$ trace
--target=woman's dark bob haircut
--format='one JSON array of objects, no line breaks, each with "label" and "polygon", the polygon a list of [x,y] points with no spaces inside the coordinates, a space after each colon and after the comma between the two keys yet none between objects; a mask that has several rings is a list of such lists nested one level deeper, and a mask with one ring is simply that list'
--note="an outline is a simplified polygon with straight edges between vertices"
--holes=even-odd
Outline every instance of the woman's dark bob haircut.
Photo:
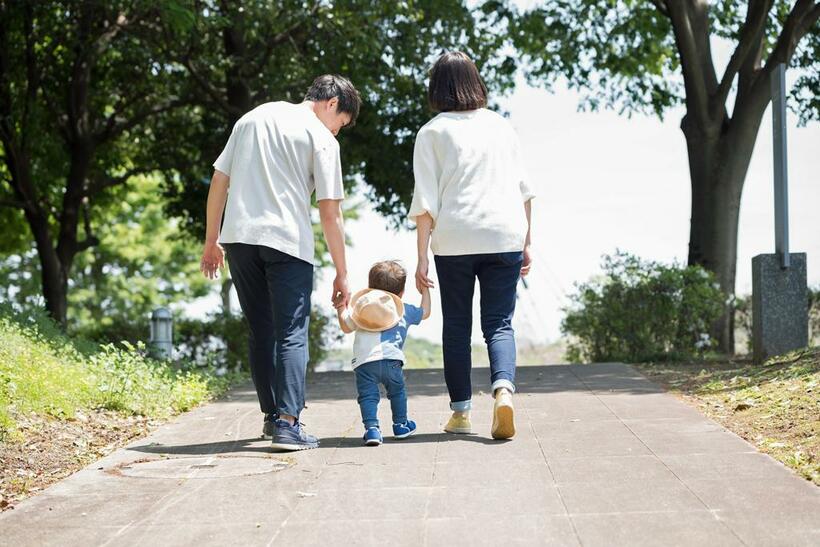
[{"label": "woman's dark bob haircut", "polygon": [[428,94],[428,98],[431,109],[438,112],[463,111],[479,109],[487,106],[487,89],[479,74],[478,70],[474,62],[465,54],[459,51],[446,52],[436,61],[431,70]]}]

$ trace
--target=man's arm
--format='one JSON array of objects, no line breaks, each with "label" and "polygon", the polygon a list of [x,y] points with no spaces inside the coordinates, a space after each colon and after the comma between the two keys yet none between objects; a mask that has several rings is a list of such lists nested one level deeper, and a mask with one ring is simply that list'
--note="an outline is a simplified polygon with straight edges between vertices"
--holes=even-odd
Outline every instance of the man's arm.
[{"label": "man's arm", "polygon": [[347,279],[344,226],[343,217],[341,209],[341,200],[324,199],[318,202],[323,233],[336,271],[336,277],[333,284],[333,290],[332,301],[335,308],[347,307],[350,297]]},{"label": "man's arm", "polygon": [[225,207],[230,180],[229,176],[219,170],[215,170],[210,185],[206,208],[206,235],[200,267],[201,272],[210,279],[218,278],[218,270],[224,267],[224,250],[218,242],[221,222]]}]

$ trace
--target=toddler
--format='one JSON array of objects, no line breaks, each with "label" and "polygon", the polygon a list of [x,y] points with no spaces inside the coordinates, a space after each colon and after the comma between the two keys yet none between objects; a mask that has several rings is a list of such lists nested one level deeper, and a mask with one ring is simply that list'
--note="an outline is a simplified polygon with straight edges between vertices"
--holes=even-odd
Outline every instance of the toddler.
[{"label": "toddler", "polygon": [[341,330],[346,333],[355,332],[353,365],[356,378],[359,405],[365,430],[363,438],[367,446],[379,446],[383,441],[377,414],[377,407],[380,399],[379,384],[384,384],[391,406],[394,438],[402,439],[414,434],[417,425],[407,417],[407,401],[402,368],[405,360],[403,349],[409,326],[418,324],[430,316],[431,304],[429,289],[425,288],[422,294],[421,307],[402,302],[407,275],[405,270],[397,261],[384,261],[375,264],[370,270],[368,288],[358,292],[350,300],[350,311],[343,306],[336,307]]}]

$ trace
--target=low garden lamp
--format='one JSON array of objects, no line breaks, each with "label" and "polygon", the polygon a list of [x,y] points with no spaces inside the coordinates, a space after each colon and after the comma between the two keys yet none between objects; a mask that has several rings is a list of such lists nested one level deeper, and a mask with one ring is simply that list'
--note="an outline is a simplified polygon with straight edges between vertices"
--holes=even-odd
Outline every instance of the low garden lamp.
[{"label": "low garden lamp", "polygon": [[171,359],[173,350],[172,327],[172,315],[169,309],[161,307],[156,309],[152,312],[150,326],[150,346],[152,355],[156,358],[161,359]]}]

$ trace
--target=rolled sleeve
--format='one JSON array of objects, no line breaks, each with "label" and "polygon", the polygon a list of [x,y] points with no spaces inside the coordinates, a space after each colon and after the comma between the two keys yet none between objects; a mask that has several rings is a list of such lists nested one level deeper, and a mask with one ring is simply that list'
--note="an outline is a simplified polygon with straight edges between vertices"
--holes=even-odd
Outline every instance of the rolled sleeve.
[{"label": "rolled sleeve", "polygon": [[229,176],[231,175],[231,170],[236,146],[237,134],[236,125],[235,125],[227,142],[221,153],[212,166],[217,170]]},{"label": "rolled sleeve", "polygon": [[415,141],[413,166],[415,183],[413,197],[410,209],[407,217],[414,222],[416,217],[429,213],[435,221],[439,212],[439,184],[440,170],[435,152],[433,138],[428,132],[420,131]]},{"label": "rolled sleeve", "polygon": [[416,325],[420,324],[423,318],[423,309],[419,307],[409,304],[404,304],[405,311],[404,316],[405,320],[408,325]]},{"label": "rolled sleeve", "polygon": [[329,142],[314,150],[314,156],[313,173],[316,195],[316,200],[341,200],[345,198],[339,147],[335,139],[331,142]]}]

